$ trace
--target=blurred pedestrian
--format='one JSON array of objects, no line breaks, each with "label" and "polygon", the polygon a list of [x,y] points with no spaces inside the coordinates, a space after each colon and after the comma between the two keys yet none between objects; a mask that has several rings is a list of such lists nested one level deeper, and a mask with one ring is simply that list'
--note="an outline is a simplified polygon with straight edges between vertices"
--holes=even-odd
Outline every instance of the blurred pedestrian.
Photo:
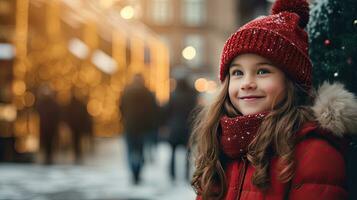
[{"label": "blurred pedestrian", "polygon": [[132,174],[134,184],[138,184],[140,181],[140,173],[144,163],[144,159],[143,150],[144,146],[145,138],[149,135],[156,129],[158,117],[157,116],[158,110],[158,106],[155,98],[153,94],[145,85],[144,78],[140,74],[136,74],[133,78],[132,82],[126,86],[124,90],[121,98],[120,109],[122,117],[122,122],[124,127],[129,163]]},{"label": "blurred pedestrian", "polygon": [[83,161],[83,150],[84,152],[83,141],[84,139],[88,139],[90,141],[89,145],[94,145],[93,142],[92,119],[87,110],[85,103],[84,103],[73,96],[72,96],[70,104],[67,106],[66,113],[66,120],[71,130],[72,138],[72,147],[75,158],[76,165],[77,164],[81,164]]},{"label": "blurred pedestrian", "polygon": [[55,94],[50,87],[46,86],[41,86],[38,91],[38,95],[36,104],[36,108],[39,114],[40,122],[39,130],[40,132],[40,151],[44,156],[44,164],[53,164],[54,149],[57,143],[59,136],[59,132],[60,112],[60,108],[55,98]]},{"label": "blurred pedestrian", "polygon": [[[176,153],[177,147],[182,146],[187,150],[187,145],[191,129],[190,130],[191,120],[191,114],[197,103],[197,94],[195,90],[190,86],[187,79],[182,77],[177,80],[177,84],[175,89],[172,93],[169,101],[166,107],[166,111],[168,132],[168,141],[172,149],[170,163],[169,172],[170,176],[173,181],[176,179],[176,168],[175,170]],[[187,155],[185,161],[185,177],[188,181],[189,177],[189,154],[187,151]]]}]

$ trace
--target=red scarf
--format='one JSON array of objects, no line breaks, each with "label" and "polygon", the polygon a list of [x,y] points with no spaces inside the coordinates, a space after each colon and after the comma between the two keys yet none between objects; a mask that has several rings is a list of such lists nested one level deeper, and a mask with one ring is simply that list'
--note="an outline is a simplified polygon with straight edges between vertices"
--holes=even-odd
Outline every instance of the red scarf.
[{"label": "red scarf", "polygon": [[227,116],[223,116],[220,121],[221,130],[220,141],[221,148],[223,151],[223,153],[231,159],[239,159],[241,156],[246,154],[248,150],[248,146],[252,141],[255,137],[263,119],[268,113],[265,112],[252,115],[239,116],[232,118]]}]

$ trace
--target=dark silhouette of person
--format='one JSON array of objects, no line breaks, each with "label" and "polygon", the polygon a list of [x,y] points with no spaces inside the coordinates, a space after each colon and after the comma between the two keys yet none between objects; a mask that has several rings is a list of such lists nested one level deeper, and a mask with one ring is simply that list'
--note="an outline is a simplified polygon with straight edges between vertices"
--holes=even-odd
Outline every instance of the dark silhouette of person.
[{"label": "dark silhouette of person", "polygon": [[[188,141],[191,129],[191,124],[192,118],[191,114],[197,103],[197,94],[195,90],[189,85],[188,81],[184,78],[177,79],[177,85],[175,90],[171,94],[168,104],[166,105],[165,112],[167,117],[167,121],[166,121],[168,129],[169,129],[168,140],[172,149],[171,159],[170,164],[170,175],[172,180],[176,180],[175,167],[175,156],[176,150],[179,145],[183,146],[187,149]],[[188,159],[189,152],[187,151],[187,154],[185,170],[186,179],[189,180],[189,157]]]},{"label": "dark silhouette of person", "polygon": [[40,132],[40,151],[44,153],[44,164],[53,164],[53,158],[54,148],[58,139],[58,131],[61,114],[60,113],[60,108],[57,102],[56,102],[54,93],[48,86],[43,86],[39,88],[38,98],[36,104],[36,108],[39,114],[40,122],[39,130]]},{"label": "dark silhouette of person", "polygon": [[[66,114],[66,120],[72,133],[72,142],[73,146],[72,146],[75,157],[75,162],[80,165],[83,161],[83,140],[85,137],[89,137],[90,142],[93,138],[92,133],[92,119],[87,110],[85,103],[84,103],[73,96],[70,103],[67,107]],[[91,145],[93,145],[92,142]]]},{"label": "dark silhouette of person", "polygon": [[158,106],[155,98],[152,92],[151,92],[145,86],[144,80],[142,76],[138,74],[135,74],[131,83],[125,87],[121,98],[120,109],[122,117],[122,121],[125,133],[129,163],[133,178],[134,185],[140,183],[140,173],[144,162],[143,149],[146,136],[156,129],[158,121],[157,112],[158,114]]}]

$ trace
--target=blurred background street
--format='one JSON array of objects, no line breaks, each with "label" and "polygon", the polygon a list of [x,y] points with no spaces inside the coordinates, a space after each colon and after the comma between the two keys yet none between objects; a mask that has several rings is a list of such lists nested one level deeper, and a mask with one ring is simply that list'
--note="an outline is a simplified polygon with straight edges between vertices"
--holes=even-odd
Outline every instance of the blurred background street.
[{"label": "blurred background street", "polygon": [[[129,170],[124,157],[116,156],[125,154],[125,144],[122,138],[107,138],[96,140],[97,150],[95,154],[86,158],[84,164],[75,166],[70,164],[70,156],[57,157],[63,162],[68,164],[46,166],[35,164],[0,164],[0,199],[5,200],[96,200],[156,200],[165,199],[180,200],[184,199],[189,200],[195,198],[195,194],[187,181],[183,178],[183,171],[179,169],[177,171],[182,177],[172,183],[167,173],[162,173],[167,169],[170,149],[169,145],[164,143],[159,144],[157,150],[157,158],[143,167],[143,181],[138,185],[132,185],[130,179]],[[182,149],[177,152],[179,166],[185,158],[185,151]]]},{"label": "blurred background street", "polygon": [[194,165],[187,149],[194,115],[211,99],[218,89],[218,69],[221,49],[226,39],[241,24],[268,11],[272,2],[265,0],[226,0],[222,3],[214,0],[0,0],[0,199],[6,200],[19,199],[36,199],[40,200],[65,199],[79,200],[84,199],[124,200],[131,199],[195,199],[195,194],[190,185]]},{"label": "blurred background street", "polygon": [[[218,70],[222,48],[227,38],[243,24],[257,17],[268,14],[273,0],[0,0],[0,200],[24,199],[47,200],[57,199],[132,200],[148,199],[183,200],[195,199],[195,194],[189,183],[194,167],[187,148],[193,119],[203,106],[210,102],[219,89]],[[313,9],[308,29],[311,36],[311,54],[315,67],[315,86],[326,80],[344,82],[351,91],[356,93],[356,66],[357,22],[355,0],[309,0]],[[356,162],[351,162],[351,169],[355,169]],[[355,173],[348,177],[357,177]]]}]

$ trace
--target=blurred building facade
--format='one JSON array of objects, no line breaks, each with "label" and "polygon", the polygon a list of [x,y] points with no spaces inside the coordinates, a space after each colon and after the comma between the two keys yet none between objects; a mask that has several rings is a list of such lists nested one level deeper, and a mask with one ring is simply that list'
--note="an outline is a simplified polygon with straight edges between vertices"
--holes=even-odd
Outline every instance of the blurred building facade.
[{"label": "blurred building facade", "polygon": [[16,14],[12,11],[16,9],[16,5],[15,2],[9,1],[10,2],[0,1],[0,89],[0,135],[1,133],[0,142],[0,160],[11,160],[15,155],[14,148],[15,142],[15,138],[11,136],[13,135],[14,123],[13,123],[16,118],[16,108],[12,104],[12,83],[14,79],[12,67],[14,63],[14,52],[13,37],[15,33],[16,21]]},{"label": "blurred building facade", "polygon": [[142,13],[141,17],[142,21],[154,30],[168,46],[170,50],[170,65],[173,72],[177,68],[187,68],[198,76],[195,78],[203,77],[207,77],[212,80],[216,81],[218,76],[218,69],[221,51],[224,43],[229,36],[244,23],[258,16],[267,14],[269,8],[272,3],[265,0],[226,0],[222,1],[210,0],[138,0],[140,2]]},{"label": "blurred building facade", "polygon": [[215,79],[217,75],[217,67],[219,63],[222,46],[228,36],[236,29],[239,22],[239,13],[237,10],[239,6],[239,2],[234,0],[226,0],[223,2],[212,0],[140,0],[143,8],[142,21],[157,32],[170,49],[170,65],[173,72],[178,68],[186,68],[199,76],[209,77]]},{"label": "blurred building facade", "polygon": [[[148,87],[152,90],[159,102],[166,102],[169,96],[169,64],[168,49],[156,34],[139,21],[135,20],[127,20],[107,6],[106,1],[64,0],[0,0],[0,125],[0,161],[12,161],[19,159],[17,155],[37,152],[39,148],[39,116],[35,106],[40,88],[48,88],[55,96],[57,103],[63,108],[67,106],[73,97],[85,104],[89,115],[93,118],[93,130],[95,136],[111,136],[121,132],[119,105],[121,91],[135,73],[142,74]],[[59,132],[68,132],[68,126],[61,126]],[[63,124],[67,120],[62,119]]]}]

